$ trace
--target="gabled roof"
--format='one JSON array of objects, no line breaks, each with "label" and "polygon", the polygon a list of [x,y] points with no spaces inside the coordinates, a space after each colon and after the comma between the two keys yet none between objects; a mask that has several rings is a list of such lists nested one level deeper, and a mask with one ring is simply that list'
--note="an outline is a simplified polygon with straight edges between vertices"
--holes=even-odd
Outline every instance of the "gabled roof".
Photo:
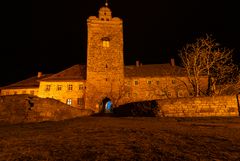
[{"label": "gabled roof", "polygon": [[40,79],[41,80],[50,76],[52,75],[50,74],[44,74],[40,77],[37,76],[31,77],[30,78],[14,83],[0,88],[3,89],[19,89],[34,88],[38,88],[40,83]]},{"label": "gabled roof", "polygon": [[58,73],[54,74],[51,76],[45,79],[40,80],[42,81],[77,81],[86,80],[86,66],[84,65],[77,64]]},{"label": "gabled roof", "polygon": [[134,65],[125,66],[125,77],[150,77],[167,76],[176,76],[180,77],[187,76],[185,71],[184,68],[175,65],[173,66],[170,64],[149,64],[147,65],[142,65],[138,66]]}]

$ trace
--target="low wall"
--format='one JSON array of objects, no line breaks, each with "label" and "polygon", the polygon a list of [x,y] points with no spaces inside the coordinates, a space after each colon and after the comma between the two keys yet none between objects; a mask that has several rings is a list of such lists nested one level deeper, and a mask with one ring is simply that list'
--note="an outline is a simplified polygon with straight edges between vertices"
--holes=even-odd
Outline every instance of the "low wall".
[{"label": "low wall", "polygon": [[158,100],[157,101],[159,109],[158,115],[160,116],[167,117],[196,117],[217,116],[239,116],[239,109],[238,100],[236,96],[216,96],[214,97],[209,97],[187,98],[178,98],[174,99]]},{"label": "low wall", "polygon": [[29,122],[50,121],[56,121],[73,118],[75,117],[86,116],[93,114],[93,111],[89,110],[84,110],[72,107],[61,102],[53,99],[47,98],[41,98],[29,95],[13,95],[11,96],[1,96],[0,99],[0,121],[14,123]]}]

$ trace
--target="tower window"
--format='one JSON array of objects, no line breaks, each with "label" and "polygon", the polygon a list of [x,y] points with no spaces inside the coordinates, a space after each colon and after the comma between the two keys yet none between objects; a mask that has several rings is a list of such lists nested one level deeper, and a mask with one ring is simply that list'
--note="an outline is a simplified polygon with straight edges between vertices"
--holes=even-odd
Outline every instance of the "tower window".
[{"label": "tower window", "polygon": [[110,39],[108,37],[104,37],[103,39],[102,37],[102,44],[104,48],[105,46],[105,48],[110,46]]}]

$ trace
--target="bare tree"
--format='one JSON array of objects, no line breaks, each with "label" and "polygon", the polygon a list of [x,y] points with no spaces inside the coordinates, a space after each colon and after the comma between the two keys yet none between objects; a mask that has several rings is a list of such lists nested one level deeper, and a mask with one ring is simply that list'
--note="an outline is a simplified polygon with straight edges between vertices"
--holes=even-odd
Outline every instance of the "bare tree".
[{"label": "bare tree", "polygon": [[[207,95],[216,95],[216,85],[223,85],[236,82],[238,67],[233,63],[232,56],[234,51],[226,48],[221,48],[218,43],[216,43],[214,39],[210,38],[212,37],[207,35],[204,37],[197,39],[195,43],[188,44],[180,51],[179,55],[182,61],[182,63],[186,70],[188,77],[188,79],[192,87],[194,92],[194,96],[199,96],[202,92]],[[200,79],[206,77],[207,81],[207,86],[206,91],[200,88],[201,83]]]},{"label": "bare tree", "polygon": [[129,97],[127,96],[130,91],[130,86],[127,85],[127,82],[121,82],[119,83],[117,89],[116,87],[114,88],[113,82],[111,82],[111,86],[110,90],[107,94],[110,98],[111,99],[113,108],[116,107],[117,107],[121,104],[129,102]]}]

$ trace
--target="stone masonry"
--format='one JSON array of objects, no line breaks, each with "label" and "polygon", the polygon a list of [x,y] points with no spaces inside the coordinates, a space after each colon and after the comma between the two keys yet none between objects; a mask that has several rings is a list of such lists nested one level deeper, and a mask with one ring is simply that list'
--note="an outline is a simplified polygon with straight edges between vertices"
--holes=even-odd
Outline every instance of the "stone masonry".
[{"label": "stone masonry", "polygon": [[239,105],[236,96],[217,96],[213,97],[209,97],[189,98],[179,98],[162,100],[158,100],[158,105],[160,110],[159,113],[160,116],[171,117],[195,117],[216,116],[239,116]]},{"label": "stone masonry", "polygon": [[88,31],[88,36],[87,59],[87,68],[86,91],[86,95],[85,106],[88,107],[96,108],[95,111],[98,110],[98,104],[105,98],[110,98],[114,93],[118,93],[120,89],[120,85],[123,83],[124,75],[123,49],[123,29],[122,20],[118,18],[112,17],[111,11],[106,5],[99,10],[99,17],[91,16],[87,19]]}]

